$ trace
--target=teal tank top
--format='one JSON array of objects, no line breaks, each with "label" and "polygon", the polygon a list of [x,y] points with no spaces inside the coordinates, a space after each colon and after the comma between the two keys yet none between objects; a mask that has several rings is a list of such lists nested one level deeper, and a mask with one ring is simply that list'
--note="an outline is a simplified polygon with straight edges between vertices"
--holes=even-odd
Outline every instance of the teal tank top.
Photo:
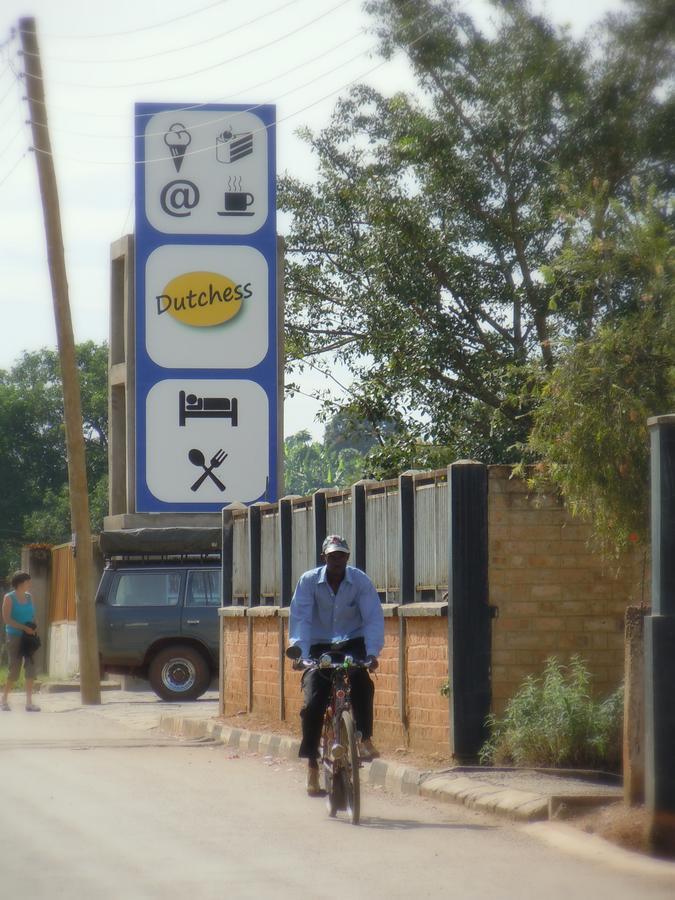
[{"label": "teal tank top", "polygon": [[[15,591],[11,591],[8,595],[12,599],[11,617],[14,621],[25,624],[34,620],[35,615],[31,594],[25,593],[25,602],[19,602]],[[23,632],[6,624],[5,629],[7,634],[12,635],[21,635]]]}]

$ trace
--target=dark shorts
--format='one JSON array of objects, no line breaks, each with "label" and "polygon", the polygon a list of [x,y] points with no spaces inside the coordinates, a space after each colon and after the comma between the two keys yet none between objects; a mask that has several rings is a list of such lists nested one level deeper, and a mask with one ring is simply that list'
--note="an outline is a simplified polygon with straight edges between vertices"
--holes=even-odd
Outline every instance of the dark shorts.
[{"label": "dark shorts", "polygon": [[[9,669],[8,676],[10,681],[16,681],[20,672],[22,659],[21,650],[22,635],[6,634],[9,660]],[[24,674],[26,679],[34,679],[35,667],[32,657],[28,657],[24,659]]]}]

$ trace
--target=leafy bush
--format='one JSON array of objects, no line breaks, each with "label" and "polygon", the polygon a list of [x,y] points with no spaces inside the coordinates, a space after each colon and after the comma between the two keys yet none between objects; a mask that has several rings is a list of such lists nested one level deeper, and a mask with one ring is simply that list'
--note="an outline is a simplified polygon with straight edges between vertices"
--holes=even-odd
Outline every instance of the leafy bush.
[{"label": "leafy bush", "polygon": [[548,658],[542,677],[528,676],[518,691],[508,703],[502,719],[490,714],[487,721],[492,735],[480,750],[481,764],[551,767],[578,767],[618,769],[620,760],[620,740],[623,710],[623,686],[604,700],[594,700],[590,693],[591,676],[580,656],[574,656],[566,667],[554,657]]}]

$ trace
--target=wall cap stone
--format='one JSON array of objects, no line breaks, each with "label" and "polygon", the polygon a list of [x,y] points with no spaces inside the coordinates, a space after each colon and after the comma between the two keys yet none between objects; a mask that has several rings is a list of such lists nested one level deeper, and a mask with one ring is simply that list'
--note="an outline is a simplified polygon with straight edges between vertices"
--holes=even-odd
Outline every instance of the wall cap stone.
[{"label": "wall cap stone", "polygon": [[398,616],[410,617],[447,616],[448,612],[448,602],[416,602],[414,603],[400,605],[397,612]]},{"label": "wall cap stone", "polygon": [[246,607],[240,606],[227,606],[219,608],[218,613],[219,617],[225,618],[234,617],[244,617],[246,614]]},{"label": "wall cap stone", "polygon": [[383,603],[382,607],[384,618],[395,617],[400,604],[396,603]]},{"label": "wall cap stone", "polygon": [[290,607],[275,607],[278,611],[278,616],[285,619],[289,618],[290,612]]},{"label": "wall cap stone", "polygon": [[280,608],[275,606],[255,606],[246,608],[246,615],[250,617],[259,617],[264,618],[277,616]]}]

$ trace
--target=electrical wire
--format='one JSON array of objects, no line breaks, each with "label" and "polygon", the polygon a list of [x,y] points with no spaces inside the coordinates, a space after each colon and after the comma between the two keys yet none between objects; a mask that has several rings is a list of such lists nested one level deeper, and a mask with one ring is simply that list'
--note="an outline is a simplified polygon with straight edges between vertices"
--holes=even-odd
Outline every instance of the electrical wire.
[{"label": "electrical wire", "polygon": [[0,181],[0,186],[1,188],[18,167],[24,158],[28,155],[29,151],[27,150],[23,152],[23,153]]},{"label": "electrical wire", "polygon": [[[254,136],[263,132],[269,127],[276,127],[280,124],[294,118],[304,112],[346,89],[383,66],[388,64],[389,60],[385,59],[348,82],[333,90],[327,94],[286,116],[276,120],[273,126],[264,126],[250,133]],[[128,165],[125,161],[111,161],[79,159],[72,157],[63,157],[69,161],[81,164],[102,165]],[[142,161],[134,161],[134,165],[149,165],[173,159],[170,155]],[[407,45],[412,46],[432,31],[432,26]],[[208,147],[200,150],[190,151],[186,155],[197,155],[207,152],[211,152],[212,148]],[[49,155],[50,152],[32,148],[37,152]]]},{"label": "electrical wire", "polygon": [[78,35],[66,35],[55,33],[48,33],[43,36],[60,40],[95,40],[99,39],[106,40],[110,38],[126,37],[143,32],[167,26],[192,17],[230,2],[230,0],[216,0],[216,2],[211,3],[200,8],[165,21],[135,28],[130,30],[113,33],[105,33]]},{"label": "electrical wire", "polygon": [[0,150],[0,158],[4,155],[20,133],[21,133],[27,123],[21,122],[18,128],[11,137]]},{"label": "electrical wire", "polygon": [[[336,50],[349,43],[365,33],[366,29],[360,29],[349,37],[316,55],[307,59],[272,77],[248,86],[232,94],[207,102],[188,104],[176,107],[173,111],[177,114],[194,110],[199,110],[214,103],[221,103],[230,102],[233,97],[237,97],[282,79],[296,71],[314,62],[331,54]],[[93,110],[87,110],[87,117],[123,119],[126,123],[130,117],[126,114],[101,112]],[[48,109],[68,114],[81,115],[81,109],[74,109],[50,103]],[[142,118],[146,115],[134,113],[133,118]],[[97,137],[92,134],[78,133],[82,136]],[[46,101],[38,100],[40,104],[46,106]],[[127,135],[122,135],[123,139],[127,139]]]},{"label": "electrical wire", "polygon": [[[227,37],[245,28],[280,12],[292,5],[302,2],[302,0],[288,0],[280,6],[263,14],[259,15],[224,32],[210,36],[200,41],[179,47],[162,50],[155,53],[133,57],[99,58],[80,59],[69,57],[63,57],[48,55],[44,56],[45,61],[73,64],[127,64],[140,61],[144,62],[162,56],[184,52]],[[41,55],[28,52],[26,55],[36,56]]]},{"label": "electrical wire", "polygon": [[[82,89],[103,90],[115,90],[160,85],[178,80],[184,80],[225,66],[275,45],[300,32],[352,2],[352,0],[341,0],[336,5],[300,26],[274,39],[226,60],[189,72],[143,82],[135,82],[120,84],[84,84],[77,82],[50,80],[53,85]],[[44,76],[40,80],[45,81]]]},{"label": "electrical wire", "polygon": [[[129,140],[129,134],[110,135],[76,131],[71,129],[53,128],[54,132],[68,133],[69,135],[99,140]],[[313,84],[341,69],[345,66],[368,54],[370,50],[358,53],[316,76],[311,80]],[[192,133],[204,127],[209,127],[222,122],[224,112],[219,112],[216,117],[203,122],[191,124],[189,129]],[[307,87],[308,83],[307,82],[275,96],[274,103]],[[238,114],[245,113],[253,113],[265,104],[256,104],[237,111]],[[164,135],[164,131],[156,132],[145,132],[145,137],[155,137]],[[177,115],[185,111],[185,109],[180,108],[171,111]],[[306,62],[293,68],[295,69],[305,67]],[[207,107],[213,104],[200,104],[199,107]],[[315,57],[313,61],[325,55],[320,53],[320,57]],[[187,156],[192,155],[188,151]]]}]

